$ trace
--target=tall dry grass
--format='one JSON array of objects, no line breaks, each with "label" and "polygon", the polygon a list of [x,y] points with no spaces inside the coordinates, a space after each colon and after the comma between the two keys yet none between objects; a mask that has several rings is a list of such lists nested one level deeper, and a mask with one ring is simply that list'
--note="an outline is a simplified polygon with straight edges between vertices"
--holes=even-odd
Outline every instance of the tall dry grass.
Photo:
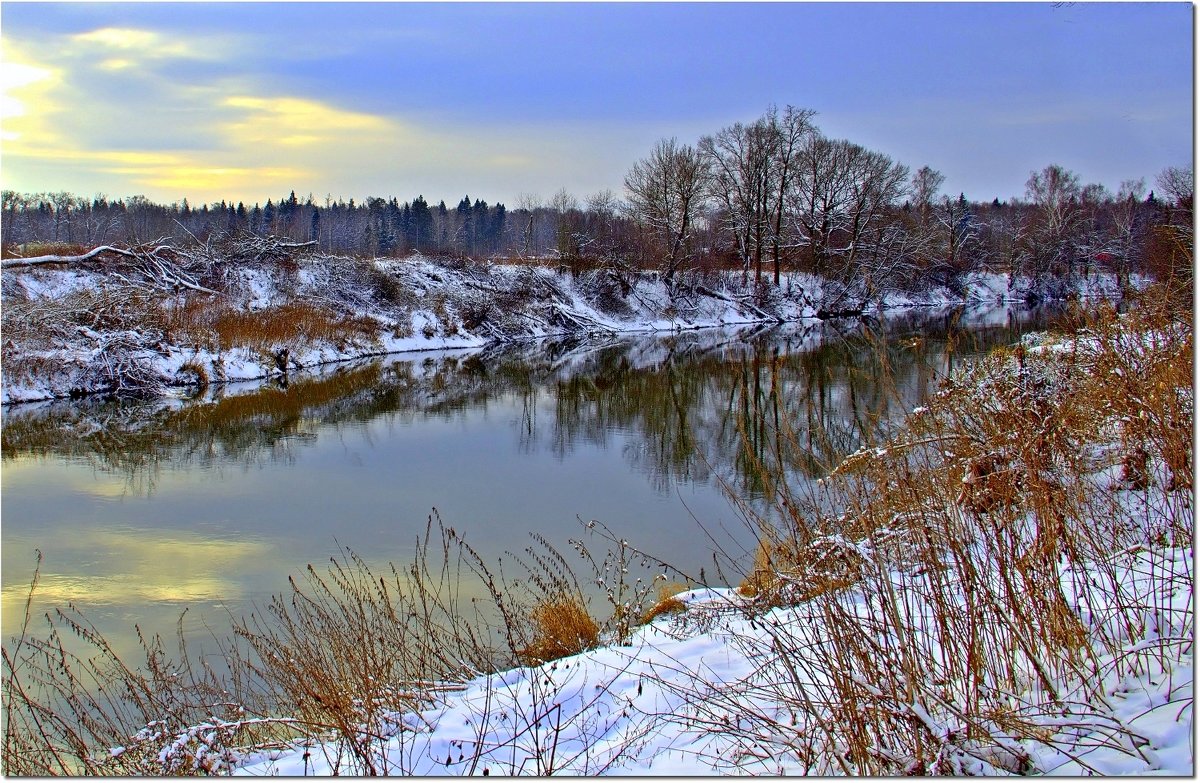
[{"label": "tall dry grass", "polygon": [[748,685],[740,701],[726,693],[725,710],[770,700],[806,717],[807,732],[784,731],[777,718],[763,713],[744,734],[745,743],[771,743],[818,771],[881,775],[1035,771],[1032,747],[1088,768],[1087,751],[1096,745],[1152,761],[1152,752],[1120,719],[1107,689],[1125,677],[1165,672],[1176,653],[1190,649],[1193,630],[1191,557],[1176,553],[1192,541],[1192,336],[1190,318],[1151,293],[1123,317],[1110,308],[1075,316],[1070,333],[1051,344],[997,351],[954,376],[890,438],[847,458],[811,496],[792,492],[785,482],[770,481],[779,499],[772,519],[746,508],[747,516],[765,533],[742,589],[763,607],[790,607],[799,625],[773,626],[775,685]]},{"label": "tall dry grass", "polygon": [[217,299],[193,297],[162,309],[160,326],[167,340],[227,351],[237,347],[246,347],[264,352],[299,343],[323,340],[335,343],[378,336],[378,322],[368,318],[341,315],[326,307],[305,301],[296,301],[256,311],[241,310]]},{"label": "tall dry grass", "polygon": [[[46,615],[44,631],[38,633],[28,612],[20,637],[4,646],[5,734],[1,763],[9,775],[82,774],[153,775],[225,773],[248,754],[301,745],[331,767],[359,774],[400,774],[410,769],[393,748],[412,733],[406,720],[475,676],[554,660],[621,637],[639,613],[653,579],[624,581],[635,557],[628,546],[595,560],[582,540],[574,542],[575,551],[589,564],[612,615],[593,617],[595,597],[585,593],[566,557],[538,535],[523,552],[491,566],[453,529],[433,513],[407,567],[375,568],[350,549],[321,568],[311,565],[267,605],[233,621],[233,638],[214,639],[218,648],[203,657],[191,654],[181,629],[172,655],[159,637],[144,640],[144,662],[123,661],[80,612],[70,609]],[[544,736],[536,745],[536,770],[555,770],[554,742]],[[531,718],[530,736],[537,736],[539,718]],[[592,527],[608,539],[613,535],[599,524]],[[481,737],[476,754],[488,747]]]}]

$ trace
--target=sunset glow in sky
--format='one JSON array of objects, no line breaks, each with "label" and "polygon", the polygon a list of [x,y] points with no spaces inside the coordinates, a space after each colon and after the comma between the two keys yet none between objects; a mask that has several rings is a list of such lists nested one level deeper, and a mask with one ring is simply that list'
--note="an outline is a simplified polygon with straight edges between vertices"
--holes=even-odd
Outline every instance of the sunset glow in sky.
[{"label": "sunset glow in sky", "polygon": [[359,199],[373,195],[455,201],[463,195],[515,205],[521,193],[548,197],[562,186],[580,198],[607,187],[620,195],[623,174],[663,136],[691,143],[729,123],[754,120],[770,103],[811,108],[822,131],[884,152],[913,168],[928,164],[946,174],[945,190],[977,199],[1019,196],[1031,171],[1056,162],[1114,190],[1124,179],[1153,176],[1165,167],[1192,165],[1193,11],[1190,3],[771,4],[49,3],[4,2],[0,10],[0,180],[6,189],[149,197],[160,202],[265,201],[289,193]]}]

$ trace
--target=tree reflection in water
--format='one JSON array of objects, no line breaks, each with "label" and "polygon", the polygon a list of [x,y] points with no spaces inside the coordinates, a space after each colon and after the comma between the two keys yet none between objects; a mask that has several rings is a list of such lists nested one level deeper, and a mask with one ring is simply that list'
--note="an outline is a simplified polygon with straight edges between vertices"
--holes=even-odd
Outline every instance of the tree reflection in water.
[{"label": "tree reflection in water", "polygon": [[[607,447],[619,433],[629,462],[664,493],[679,483],[711,481],[715,476],[748,500],[764,493],[759,464],[781,465],[786,475],[801,481],[822,476],[842,457],[877,438],[895,418],[915,406],[957,362],[1047,325],[1048,314],[1030,312],[965,316],[959,311],[933,316],[922,314],[878,321],[814,322],[788,325],[589,340],[575,339],[343,366],[325,374],[246,392],[216,387],[190,400],[90,400],[14,406],[4,409],[3,460],[34,456],[80,459],[126,478],[130,492],[152,494],[159,471],[290,460],[321,435],[376,422],[402,423],[426,419],[452,419],[502,398],[519,400],[521,414],[513,428],[523,450],[547,447],[562,460],[583,443]],[[550,422],[539,420],[539,410],[553,410]]]}]

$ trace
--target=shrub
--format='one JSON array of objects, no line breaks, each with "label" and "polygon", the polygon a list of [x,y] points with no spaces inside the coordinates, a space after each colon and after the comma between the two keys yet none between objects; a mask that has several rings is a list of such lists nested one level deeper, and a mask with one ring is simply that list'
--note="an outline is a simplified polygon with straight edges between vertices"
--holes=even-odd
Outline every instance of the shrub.
[{"label": "shrub", "polygon": [[370,318],[342,316],[322,306],[300,301],[257,311],[235,309],[218,300],[194,297],[183,303],[166,308],[164,315],[164,330],[178,340],[198,346],[212,346],[224,351],[239,347],[248,347],[263,352],[269,352],[280,346],[322,340],[335,343],[360,338],[374,339],[379,325]]},{"label": "shrub", "polygon": [[531,618],[534,629],[534,638],[528,646],[518,653],[523,663],[531,665],[555,660],[582,652],[599,644],[599,627],[579,598],[564,597],[546,599],[536,604],[532,611]]},{"label": "shrub", "polygon": [[[759,713],[736,731],[756,753],[766,746],[804,760],[814,771],[882,775],[918,773],[1033,772],[1030,750],[1041,744],[1072,758],[1083,758],[1091,741],[1132,756],[1146,756],[1115,717],[1112,735],[1088,740],[1055,728],[1069,715],[1112,714],[1103,689],[1124,678],[1170,667],[1168,648],[1191,644],[1190,569],[1165,547],[1187,546],[1192,537],[1192,335],[1189,316],[1171,311],[1168,297],[1151,294],[1126,316],[1108,308],[1076,318],[1070,335],[995,353],[957,372],[887,440],[849,456],[810,497],[794,492],[771,466],[759,465],[775,502],[772,517],[750,517],[763,534],[741,591],[762,608],[785,606],[802,621],[767,625],[777,657],[766,665],[769,699],[803,716],[813,730],[797,735],[787,722]],[[753,714],[754,704],[726,697],[723,706]]]}]

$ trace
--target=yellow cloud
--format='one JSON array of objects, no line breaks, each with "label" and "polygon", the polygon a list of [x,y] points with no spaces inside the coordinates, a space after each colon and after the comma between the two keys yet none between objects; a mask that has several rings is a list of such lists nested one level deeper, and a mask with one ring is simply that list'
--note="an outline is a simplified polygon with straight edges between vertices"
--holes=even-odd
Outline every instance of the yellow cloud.
[{"label": "yellow cloud", "polygon": [[242,95],[229,97],[222,102],[223,107],[242,111],[242,115],[238,120],[226,123],[225,130],[229,137],[240,142],[283,144],[290,146],[308,146],[335,140],[354,145],[355,139],[345,137],[349,133],[381,133],[392,128],[392,123],[379,116],[339,109],[329,104],[314,100],[292,97],[259,97]]},{"label": "yellow cloud", "polygon": [[138,176],[138,181],[150,186],[168,188],[184,193],[191,192],[241,192],[258,188],[267,185],[287,187],[307,176],[308,172],[300,168],[278,167],[235,167],[182,165],[154,171],[142,171]]},{"label": "yellow cloud", "polygon": [[133,60],[125,58],[111,58],[103,60],[99,63],[99,67],[104,70],[113,71],[127,70],[134,67],[136,64]]},{"label": "yellow cloud", "polygon": [[109,27],[71,36],[71,41],[76,45],[95,45],[104,49],[113,49],[150,58],[193,56],[196,50],[183,41],[168,39],[161,35],[151,31],[129,28],[115,28]]},{"label": "yellow cloud", "polygon": [[21,137],[23,125],[28,125],[28,120],[18,120],[29,116],[31,107],[36,115],[42,98],[57,82],[59,77],[56,71],[30,62],[23,62],[12,58],[11,50],[5,52],[8,56],[0,64],[0,124],[3,128],[2,137],[4,141],[15,141]]},{"label": "yellow cloud", "polygon": [[157,34],[148,31],[126,28],[102,28],[92,31],[72,36],[72,40],[78,43],[96,43],[106,47],[121,49],[147,49],[152,47],[158,39]]}]

